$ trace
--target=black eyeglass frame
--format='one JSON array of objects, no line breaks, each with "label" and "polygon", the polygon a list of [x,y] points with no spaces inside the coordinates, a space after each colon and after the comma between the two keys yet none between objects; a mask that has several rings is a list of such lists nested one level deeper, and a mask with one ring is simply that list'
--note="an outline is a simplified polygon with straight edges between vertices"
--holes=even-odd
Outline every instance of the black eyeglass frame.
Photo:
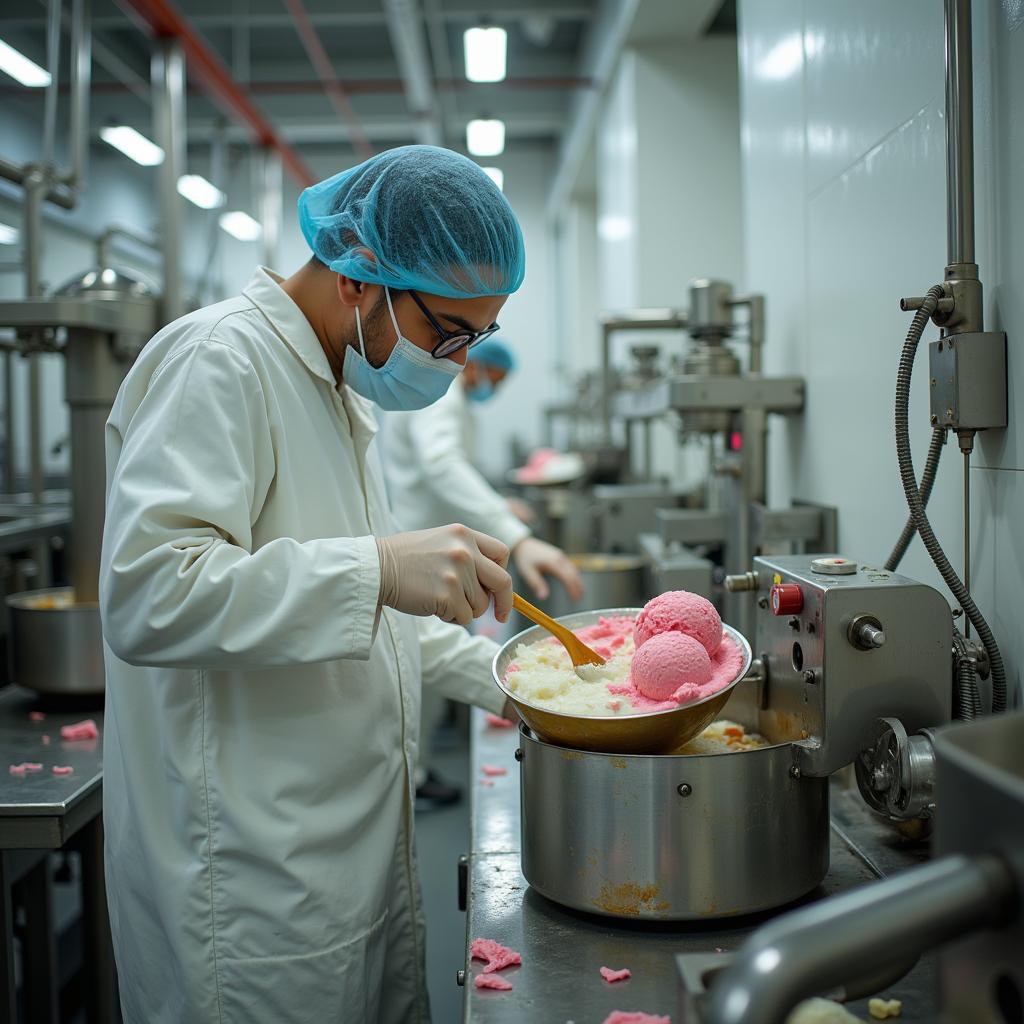
[{"label": "black eyeglass frame", "polygon": [[440,325],[434,316],[414,290],[406,289],[439,337],[439,341],[431,350],[432,357],[436,359],[446,358],[465,348],[473,346],[499,331],[499,325],[496,321],[486,328],[479,331],[471,332],[464,330],[450,331]]}]

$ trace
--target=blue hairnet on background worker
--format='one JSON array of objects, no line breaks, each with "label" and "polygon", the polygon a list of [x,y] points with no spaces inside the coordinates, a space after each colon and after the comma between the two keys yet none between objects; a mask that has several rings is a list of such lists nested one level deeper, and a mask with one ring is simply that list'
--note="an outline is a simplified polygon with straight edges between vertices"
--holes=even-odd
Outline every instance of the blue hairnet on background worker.
[{"label": "blue hairnet on background worker", "polygon": [[[473,409],[480,409],[515,368],[514,351],[500,337],[490,337],[470,349],[465,370],[441,400],[421,410],[387,414],[382,418],[383,462],[395,517],[404,528],[421,529],[457,521],[498,538],[510,549],[516,570],[539,601],[548,596],[548,576],[560,581],[575,601],[582,596],[583,584],[576,566],[561,550],[533,536],[525,520],[529,510],[497,493],[476,467],[478,425]],[[429,742],[443,715],[444,699],[435,692],[425,693],[421,709],[420,760],[416,775],[417,808],[424,810],[458,801],[461,791],[428,767]]]},{"label": "blue hairnet on background worker", "polygon": [[258,268],[241,296],[177,319],[151,339],[120,388],[107,428],[108,499],[100,584],[108,679],[104,760],[104,807],[109,905],[124,1016],[131,1023],[427,1022],[422,919],[412,846],[412,771],[417,757],[420,683],[497,713],[508,712],[489,670],[496,645],[461,628],[493,605],[503,621],[512,607],[507,544],[461,525],[399,533],[389,513],[377,451],[374,409],[417,410],[439,399],[457,378],[472,342],[495,331],[500,308],[524,278],[523,238],[511,207],[486,175],[468,159],[434,147],[406,147],[381,154],[302,193],[299,223],[315,256],[288,279]]}]

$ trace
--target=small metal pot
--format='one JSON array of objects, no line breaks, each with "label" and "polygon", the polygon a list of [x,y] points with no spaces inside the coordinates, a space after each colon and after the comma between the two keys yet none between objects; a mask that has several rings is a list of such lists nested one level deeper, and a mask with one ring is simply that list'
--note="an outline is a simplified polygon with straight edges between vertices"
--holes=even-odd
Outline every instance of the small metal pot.
[{"label": "small metal pot", "polygon": [[9,673],[13,682],[44,694],[85,696],[102,694],[105,690],[105,675],[102,632],[99,607],[97,603],[76,603],[72,588],[54,588],[20,593],[7,597]]},{"label": "small metal pot", "polygon": [[[629,715],[576,716],[538,707],[524,701],[506,687],[504,681],[508,665],[514,660],[516,649],[523,643],[532,643],[550,636],[542,627],[534,626],[514,636],[499,649],[491,666],[495,682],[515,704],[520,716],[540,738],[549,742],[580,750],[620,753],[667,754],[679,749],[716,719],[729,698],[733,688],[749,671],[752,659],[749,643],[739,632],[723,623],[723,630],[744,652],[744,660],[741,670],[730,685],[702,700],[668,710]],[[604,609],[560,617],[558,621],[573,629],[594,625],[601,617],[636,616],[641,609],[634,607]]]},{"label": "small metal pot", "polygon": [[644,604],[652,594],[648,593],[645,577],[645,562],[640,557],[629,555],[577,554],[570,556],[582,578],[584,590],[583,595],[578,602],[573,602],[564,588],[556,582],[552,584],[550,597],[545,603],[544,610],[554,617],[576,613],[579,609],[596,608],[631,607]]}]

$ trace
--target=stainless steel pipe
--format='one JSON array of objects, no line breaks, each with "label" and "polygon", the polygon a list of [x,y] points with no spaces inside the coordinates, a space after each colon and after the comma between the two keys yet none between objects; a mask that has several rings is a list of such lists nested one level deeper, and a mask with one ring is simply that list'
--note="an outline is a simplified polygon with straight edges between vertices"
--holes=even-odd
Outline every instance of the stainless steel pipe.
[{"label": "stainless steel pipe", "polygon": [[969,931],[1000,924],[1017,899],[1012,874],[1000,859],[991,855],[969,857],[955,853],[881,881],[811,905],[764,925],[741,947],[737,959],[714,980],[711,987],[706,1018],[709,1024],[782,1024],[794,1006],[803,999],[879,971],[891,963],[893,957],[910,958]]},{"label": "stainless steel pipe", "polygon": [[62,8],[63,0],[48,0],[46,40],[47,66],[50,77],[44,97],[42,163],[51,168],[55,163],[55,147],[56,123],[59,83],[59,64]]},{"label": "stainless steel pipe", "polygon": [[166,38],[158,41],[152,60],[153,109],[156,141],[164,152],[164,159],[158,170],[158,191],[160,210],[161,239],[164,255],[163,306],[163,322],[169,323],[185,313],[182,268],[182,217],[181,200],[177,190],[177,182],[184,169],[185,135],[185,64],[180,40]]},{"label": "stainless steel pipe", "polygon": [[70,117],[69,148],[70,164],[69,169],[61,175],[63,181],[71,187],[73,193],[77,194],[84,187],[89,130],[88,120],[91,79],[92,41],[88,0],[72,0]]},{"label": "stainless steel pipe", "polygon": [[945,43],[946,77],[945,83],[948,264],[953,265],[975,263],[973,119],[973,85],[971,0],[945,0]]}]

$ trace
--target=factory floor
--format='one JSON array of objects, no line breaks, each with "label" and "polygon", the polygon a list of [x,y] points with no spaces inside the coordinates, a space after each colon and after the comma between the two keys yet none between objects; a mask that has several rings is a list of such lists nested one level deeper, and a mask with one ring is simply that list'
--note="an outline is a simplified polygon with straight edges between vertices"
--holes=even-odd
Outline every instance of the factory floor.
[{"label": "factory floor", "polygon": [[456,983],[456,971],[465,966],[465,914],[458,909],[457,890],[457,858],[469,849],[469,749],[468,724],[461,713],[456,722],[442,727],[435,736],[429,760],[430,767],[447,781],[462,786],[463,794],[460,803],[416,814],[416,839],[427,931],[427,978],[434,1024],[455,1024],[462,1019],[463,991]]}]

